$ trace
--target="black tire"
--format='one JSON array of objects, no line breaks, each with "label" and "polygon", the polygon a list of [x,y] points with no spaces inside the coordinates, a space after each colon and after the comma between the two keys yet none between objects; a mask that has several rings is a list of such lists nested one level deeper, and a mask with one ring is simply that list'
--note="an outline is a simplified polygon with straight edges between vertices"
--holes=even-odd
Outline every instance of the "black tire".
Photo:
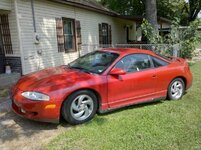
[{"label": "black tire", "polygon": [[[98,106],[97,99],[96,95],[92,92],[88,90],[80,90],[82,91],[78,91],[70,95],[64,102],[62,106],[61,112],[64,119],[70,124],[75,125],[84,123],[89,121],[93,118],[96,113]],[[79,106],[79,99],[85,96],[85,100],[84,98],[82,102],[90,102],[90,104],[82,103]],[[84,110],[84,112],[83,116],[76,118],[78,116],[75,116],[79,113],[83,112]],[[87,109],[88,111],[86,111]],[[87,114],[85,113],[87,112]],[[73,107],[74,106],[76,107]],[[75,108],[77,109],[74,109]],[[77,110],[78,109],[80,110]]]},{"label": "black tire", "polygon": [[[184,94],[185,90],[185,84],[183,80],[184,79],[178,78],[177,78],[172,81],[171,82],[169,85],[168,90],[167,96],[169,100],[177,100],[181,99]],[[174,90],[175,85],[177,85],[176,88],[177,86],[180,87],[176,89],[178,90]],[[177,91],[179,92],[176,92],[180,94],[175,94],[177,93],[173,91]],[[174,96],[175,95],[177,96]]]}]

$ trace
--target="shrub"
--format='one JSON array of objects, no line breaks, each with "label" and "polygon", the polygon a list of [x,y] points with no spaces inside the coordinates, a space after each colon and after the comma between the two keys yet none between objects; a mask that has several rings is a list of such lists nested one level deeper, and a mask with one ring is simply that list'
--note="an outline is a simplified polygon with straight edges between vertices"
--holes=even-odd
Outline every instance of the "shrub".
[{"label": "shrub", "polygon": [[[180,46],[180,56],[184,58],[191,58],[194,56],[195,48],[196,44],[201,41],[201,34],[199,34],[197,30],[199,25],[201,24],[201,21],[199,20],[198,19],[193,22],[192,21],[188,27],[180,27],[178,23],[179,21],[179,19],[174,19],[176,20],[172,22],[171,29],[170,33],[164,37],[160,35],[159,34],[159,33],[155,31],[149,22],[145,19],[144,19],[141,26],[142,30],[142,31],[147,39],[148,39],[149,43],[154,44],[172,44],[170,45],[179,44]],[[169,48],[168,51],[167,50],[166,54],[171,54],[171,50]]]}]

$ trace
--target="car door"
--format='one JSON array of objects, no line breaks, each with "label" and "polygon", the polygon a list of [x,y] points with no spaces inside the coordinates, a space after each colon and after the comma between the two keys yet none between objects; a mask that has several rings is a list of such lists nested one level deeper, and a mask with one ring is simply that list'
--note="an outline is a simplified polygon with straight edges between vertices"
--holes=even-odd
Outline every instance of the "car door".
[{"label": "car door", "polygon": [[113,75],[108,75],[108,98],[109,106],[112,108],[119,107],[121,106],[139,102],[146,100],[152,99],[155,92],[156,75],[154,71],[152,63],[149,55],[143,54],[132,54],[126,56],[119,61],[114,67],[116,68],[120,68],[126,71],[126,74],[117,76]]},{"label": "car door", "polygon": [[173,70],[171,69],[174,69],[170,67],[168,62],[165,61],[157,57],[151,56],[153,64],[155,68],[155,70],[157,77],[156,88],[156,92],[159,98],[160,97],[166,97],[167,93],[167,89],[171,81],[174,77]]}]

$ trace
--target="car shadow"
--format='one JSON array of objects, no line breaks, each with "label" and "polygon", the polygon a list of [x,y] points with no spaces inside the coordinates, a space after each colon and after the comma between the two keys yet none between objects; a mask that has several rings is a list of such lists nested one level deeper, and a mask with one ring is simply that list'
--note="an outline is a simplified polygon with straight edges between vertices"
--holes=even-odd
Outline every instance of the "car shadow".
[{"label": "car shadow", "polygon": [[161,100],[159,101],[153,101],[144,103],[134,104],[136,105],[131,105],[115,109],[111,110],[108,111],[103,113],[99,113],[100,116],[106,116],[114,113],[118,113],[123,111],[131,109],[135,109],[143,107],[148,107],[149,106],[162,104],[165,100]]},{"label": "car shadow", "polygon": [[7,141],[10,141],[15,140],[21,137],[25,137],[29,138],[33,135],[42,133],[44,131],[52,131],[63,128],[67,128],[71,126],[70,125],[66,123],[61,122],[60,124],[56,124],[50,123],[40,122],[34,121],[24,118],[18,116],[11,111],[4,114],[5,115],[0,115],[0,145]]}]

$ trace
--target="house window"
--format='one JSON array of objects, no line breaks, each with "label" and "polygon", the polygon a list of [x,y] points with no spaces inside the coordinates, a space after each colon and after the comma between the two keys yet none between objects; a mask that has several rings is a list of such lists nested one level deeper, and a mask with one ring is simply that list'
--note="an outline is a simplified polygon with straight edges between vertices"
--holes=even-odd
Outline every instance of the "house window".
[{"label": "house window", "polygon": [[58,48],[58,52],[73,52],[81,49],[81,43],[82,45],[81,38],[81,28],[80,21],[72,19],[64,18],[56,18],[56,30],[57,36]]},{"label": "house window", "polygon": [[99,44],[104,45],[112,44],[112,32],[111,25],[110,25],[106,23],[101,23],[103,24],[99,24]]},{"label": "house window", "polygon": [[0,29],[2,41],[2,45],[3,43],[2,48],[3,50],[2,51],[6,54],[13,54],[12,44],[11,40],[11,36],[10,32],[9,25],[8,15],[0,15]]},{"label": "house window", "polygon": [[74,20],[70,19],[63,19],[63,24],[64,30],[63,28],[64,32],[64,47],[66,51],[70,50],[69,51],[75,50],[75,39],[74,28],[75,28],[74,24]]}]

